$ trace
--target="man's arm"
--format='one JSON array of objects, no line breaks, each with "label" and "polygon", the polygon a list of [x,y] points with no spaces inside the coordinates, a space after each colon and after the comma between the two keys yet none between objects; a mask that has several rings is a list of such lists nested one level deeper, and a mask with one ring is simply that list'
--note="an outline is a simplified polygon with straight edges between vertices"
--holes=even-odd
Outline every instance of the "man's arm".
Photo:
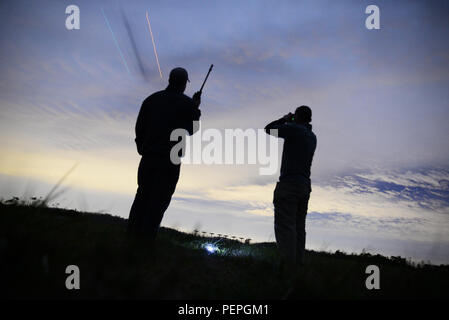
[{"label": "man's arm", "polygon": [[265,132],[268,134],[273,134],[269,131],[272,130],[277,130],[277,137],[283,138],[287,137],[290,133],[291,129],[287,124],[287,120],[291,118],[293,114],[289,113],[281,118],[270,123],[265,127]]},{"label": "man's arm", "polygon": [[194,134],[199,128],[199,126],[194,126],[194,122],[198,122],[200,118],[201,114],[201,109],[200,111],[199,106],[201,103],[201,94],[200,92],[196,92],[191,99],[192,103],[187,113],[183,128],[187,130],[189,134],[190,135]]},{"label": "man's arm", "polygon": [[135,127],[135,132],[136,136],[135,141],[138,153],[143,156],[143,146],[145,138],[147,125],[146,124],[146,109],[145,104],[146,106],[146,99],[142,104],[137,119]]}]

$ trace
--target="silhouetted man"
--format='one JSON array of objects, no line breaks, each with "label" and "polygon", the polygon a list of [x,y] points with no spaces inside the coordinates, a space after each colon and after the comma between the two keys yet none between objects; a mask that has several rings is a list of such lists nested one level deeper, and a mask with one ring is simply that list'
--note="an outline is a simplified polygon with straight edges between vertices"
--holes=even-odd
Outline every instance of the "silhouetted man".
[{"label": "silhouetted man", "polygon": [[138,188],[131,209],[128,222],[128,234],[148,237],[149,241],[154,241],[165,211],[168,207],[177,184],[180,172],[180,164],[174,164],[170,158],[170,150],[179,141],[170,141],[170,135],[173,130],[180,128],[185,129],[190,135],[194,133],[193,121],[198,121],[200,117],[199,106],[201,102],[201,92],[196,92],[191,99],[184,94],[189,75],[184,68],[175,68],[170,73],[168,87],[164,90],[152,94],[143,101],[137,120],[135,129],[136,135],[135,140],[138,152],[142,156],[138,170]]},{"label": "silhouetted man", "polygon": [[278,248],[284,260],[289,267],[303,264],[305,248],[305,224],[311,187],[310,173],[313,156],[316,148],[317,140],[310,124],[312,116],[311,109],[305,105],[297,108],[294,115],[290,113],[278,120],[272,122],[265,127],[265,131],[270,134],[270,129],[277,129],[277,136],[284,139],[284,144],[279,182],[278,181],[274,193],[274,223],[275,235]]}]

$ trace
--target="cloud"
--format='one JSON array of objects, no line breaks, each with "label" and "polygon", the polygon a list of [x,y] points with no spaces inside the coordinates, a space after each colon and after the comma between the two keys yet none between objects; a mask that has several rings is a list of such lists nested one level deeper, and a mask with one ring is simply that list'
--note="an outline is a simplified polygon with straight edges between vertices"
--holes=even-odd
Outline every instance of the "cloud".
[{"label": "cloud", "polygon": [[[314,184],[309,205],[311,223],[317,226],[332,226],[338,229],[344,228],[359,233],[363,231],[380,232],[390,237],[432,239],[437,235],[449,240],[445,231],[449,226],[448,215],[448,196],[449,188],[447,183],[448,171],[443,169],[439,170],[433,169],[427,170],[405,170],[401,172],[370,172],[360,173],[339,177],[327,182]],[[262,185],[244,185],[202,188],[197,184],[195,196],[187,195],[193,202],[197,199],[221,205],[225,203],[231,203],[240,208],[242,214],[253,214],[265,216],[273,216],[273,207],[272,203],[274,183]],[[178,194],[183,195],[183,187],[178,189]]]}]

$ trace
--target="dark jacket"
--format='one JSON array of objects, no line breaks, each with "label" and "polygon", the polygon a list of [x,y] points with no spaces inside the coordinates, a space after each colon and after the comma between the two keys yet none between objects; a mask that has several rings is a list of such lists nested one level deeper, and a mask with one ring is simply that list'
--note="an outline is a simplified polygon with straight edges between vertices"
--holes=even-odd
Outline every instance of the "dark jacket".
[{"label": "dark jacket", "polygon": [[312,126],[309,124],[300,124],[293,122],[287,122],[282,118],[272,122],[265,127],[265,131],[269,134],[271,129],[277,129],[278,131],[277,137],[284,139],[284,144],[282,156],[282,161],[279,181],[283,181],[304,184],[310,188],[311,184],[310,178],[311,166],[314,153],[316,148],[317,140],[315,135],[312,131]]},{"label": "dark jacket", "polygon": [[135,128],[136,137],[135,140],[138,152],[141,155],[159,156],[165,158],[169,157],[171,149],[178,141],[170,141],[170,136],[173,130],[180,128],[187,130],[189,135],[194,133],[193,121],[198,121],[201,114],[200,110],[196,108],[192,99],[184,94],[173,90],[170,86],[163,90],[155,93],[146,98],[143,102],[138,116]]}]

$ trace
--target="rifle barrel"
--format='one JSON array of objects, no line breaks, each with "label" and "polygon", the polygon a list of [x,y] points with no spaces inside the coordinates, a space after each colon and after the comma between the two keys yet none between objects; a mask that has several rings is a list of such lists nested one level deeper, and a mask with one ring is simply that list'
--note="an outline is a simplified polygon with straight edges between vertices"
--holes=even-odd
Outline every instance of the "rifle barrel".
[{"label": "rifle barrel", "polygon": [[209,75],[212,70],[213,66],[213,65],[212,63],[207,74],[203,83],[201,87],[200,92],[202,92],[204,86],[207,80]]}]

